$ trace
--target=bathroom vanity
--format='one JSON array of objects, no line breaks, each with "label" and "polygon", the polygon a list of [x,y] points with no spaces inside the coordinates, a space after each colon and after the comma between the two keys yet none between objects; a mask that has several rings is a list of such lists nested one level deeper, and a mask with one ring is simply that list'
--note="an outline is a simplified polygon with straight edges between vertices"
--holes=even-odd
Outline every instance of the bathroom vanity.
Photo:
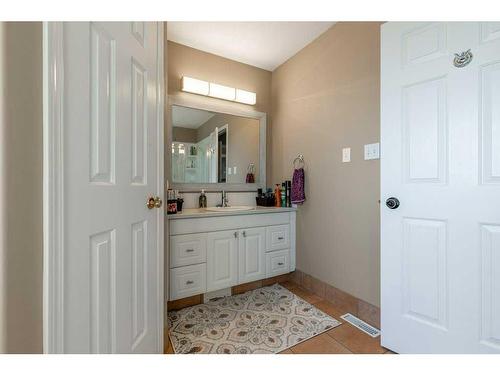
[{"label": "bathroom vanity", "polygon": [[186,209],[181,213],[168,216],[169,232],[169,301],[196,295],[217,291],[237,285],[285,274],[295,270],[295,239],[296,213],[294,208],[256,207],[248,210],[232,211],[210,211],[206,209]]}]

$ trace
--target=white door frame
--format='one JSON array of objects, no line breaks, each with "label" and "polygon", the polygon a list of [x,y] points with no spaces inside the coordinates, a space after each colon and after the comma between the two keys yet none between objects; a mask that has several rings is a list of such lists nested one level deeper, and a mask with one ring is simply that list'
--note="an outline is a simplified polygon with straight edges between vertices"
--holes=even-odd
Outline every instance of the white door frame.
[{"label": "white door frame", "polygon": [[[43,29],[43,221],[43,353],[64,353],[64,347],[64,257],[65,253],[64,240],[64,209],[65,205],[64,188],[64,72],[63,48],[64,28],[62,22],[43,22]],[[158,158],[157,162],[158,174],[156,196],[163,196],[164,166],[164,104],[165,100],[164,81],[164,31],[162,22],[157,22],[158,35],[157,48],[157,118],[158,124],[157,142]],[[158,239],[157,268],[158,308],[158,326],[160,331],[158,335],[158,350],[162,351],[163,346],[164,308],[164,209],[157,210],[157,231]]]}]

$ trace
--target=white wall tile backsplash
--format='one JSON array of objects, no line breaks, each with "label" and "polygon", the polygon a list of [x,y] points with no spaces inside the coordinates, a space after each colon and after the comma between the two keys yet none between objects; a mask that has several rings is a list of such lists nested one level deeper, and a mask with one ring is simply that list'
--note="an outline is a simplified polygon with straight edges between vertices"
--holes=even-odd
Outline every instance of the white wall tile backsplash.
[{"label": "white wall tile backsplash", "polygon": [[[256,204],[255,197],[258,195],[254,192],[228,192],[229,204],[233,206],[245,205],[250,206],[255,206]],[[191,193],[183,193],[184,203],[182,208],[198,208],[198,200],[201,192],[197,192]],[[207,199],[207,206],[215,206],[221,203],[221,193],[219,192],[217,193],[206,193]]]}]

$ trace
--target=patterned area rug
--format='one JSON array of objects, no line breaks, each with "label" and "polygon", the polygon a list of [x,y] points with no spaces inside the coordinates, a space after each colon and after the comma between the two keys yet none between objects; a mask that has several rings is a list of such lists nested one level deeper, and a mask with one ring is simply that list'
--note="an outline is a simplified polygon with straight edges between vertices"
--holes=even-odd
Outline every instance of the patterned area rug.
[{"label": "patterned area rug", "polygon": [[179,353],[258,354],[278,353],[305,340],[324,332],[337,326],[341,323],[321,311],[278,284],[261,288],[241,294],[214,300],[207,303],[186,308],[168,313],[169,333],[175,353]]}]

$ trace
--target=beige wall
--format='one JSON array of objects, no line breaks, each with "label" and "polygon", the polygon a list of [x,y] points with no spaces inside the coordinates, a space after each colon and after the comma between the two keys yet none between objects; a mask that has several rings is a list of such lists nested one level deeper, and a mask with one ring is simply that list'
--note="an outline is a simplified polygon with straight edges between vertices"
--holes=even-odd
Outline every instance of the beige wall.
[{"label": "beige wall", "polygon": [[[192,143],[196,143],[197,141],[197,129],[193,128],[176,127],[172,127],[172,137],[173,141],[182,142]],[[169,149],[167,146],[165,149]]]},{"label": "beige wall", "polygon": [[[291,175],[293,158],[300,153],[304,154],[306,167],[306,203],[299,209],[297,224],[297,268],[311,275],[370,303],[379,306],[380,291],[379,284],[379,161],[363,161],[363,145],[379,141],[379,53],[380,23],[342,23],[337,24],[272,73],[272,115],[273,119],[272,136],[272,182],[279,182]],[[351,163],[341,163],[341,151],[343,147],[351,147]]]},{"label": "beige wall", "polygon": [[[182,75],[188,76],[254,92],[257,94],[257,103],[253,108],[258,111],[268,113],[267,132],[267,157],[270,161],[271,153],[271,102],[271,72],[232,60],[198,50],[172,42],[168,41],[168,68],[166,68],[169,83],[168,90],[168,95],[193,95],[180,92],[180,83]],[[170,123],[170,119],[167,115],[167,134],[169,133]],[[270,176],[271,170],[271,164],[268,162],[267,175]],[[234,103],[234,106],[239,106],[248,109],[248,105]],[[165,163],[170,163],[170,155],[166,155]],[[218,99],[206,98],[207,101],[219,101]]]},{"label": "beige wall", "polygon": [[36,353],[42,351],[42,255],[43,249],[42,212],[42,23],[0,23],[0,115],[0,303],[0,353]]}]

